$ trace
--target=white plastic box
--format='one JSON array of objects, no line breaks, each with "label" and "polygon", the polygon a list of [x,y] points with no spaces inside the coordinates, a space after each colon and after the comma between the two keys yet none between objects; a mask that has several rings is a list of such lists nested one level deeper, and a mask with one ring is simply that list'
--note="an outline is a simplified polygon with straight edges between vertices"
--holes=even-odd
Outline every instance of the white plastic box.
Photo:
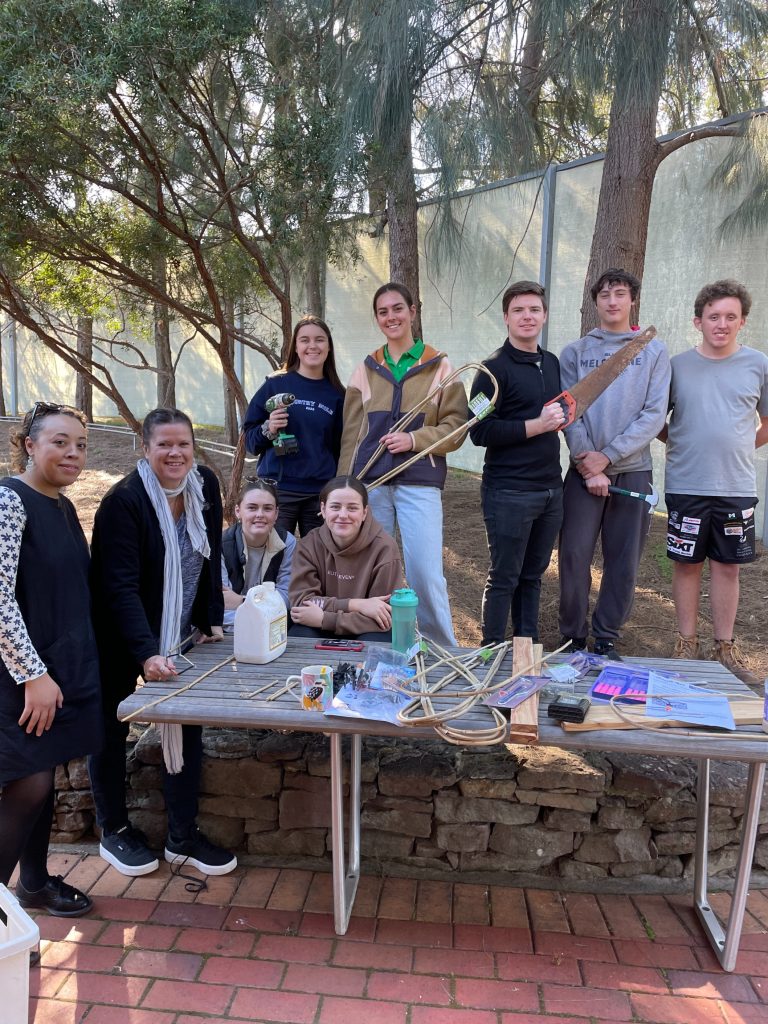
[{"label": "white plastic box", "polygon": [[0,884],[0,990],[2,1001],[2,1019],[5,1024],[27,1024],[29,1012],[28,1006],[29,990],[29,951],[39,943],[39,928],[19,904],[15,897],[4,885]]}]

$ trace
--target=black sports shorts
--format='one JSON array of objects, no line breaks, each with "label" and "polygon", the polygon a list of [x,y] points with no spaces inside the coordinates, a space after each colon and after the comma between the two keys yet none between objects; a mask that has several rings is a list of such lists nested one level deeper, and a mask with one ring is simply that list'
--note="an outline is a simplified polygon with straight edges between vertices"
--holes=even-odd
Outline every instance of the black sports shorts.
[{"label": "black sports shorts", "polygon": [[707,558],[723,563],[738,564],[753,562],[755,558],[755,507],[758,501],[757,497],[707,496],[667,493],[665,497],[668,513],[667,554],[670,559],[683,563],[701,563]]}]

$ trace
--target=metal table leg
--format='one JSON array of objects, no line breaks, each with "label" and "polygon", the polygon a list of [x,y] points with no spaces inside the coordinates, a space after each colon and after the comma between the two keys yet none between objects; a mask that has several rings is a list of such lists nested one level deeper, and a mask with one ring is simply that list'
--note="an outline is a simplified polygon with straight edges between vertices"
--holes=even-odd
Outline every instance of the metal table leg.
[{"label": "metal table leg", "polygon": [[334,910],[335,933],[342,935],[346,933],[360,876],[360,813],[361,791],[361,737],[358,733],[351,736],[350,752],[348,856],[345,860],[343,789],[344,783],[344,769],[341,734],[335,733],[330,736],[331,764],[332,831],[332,847]]},{"label": "metal table leg", "polygon": [[707,894],[710,760],[701,760],[699,764],[697,795],[697,830],[694,884],[694,901],[697,914],[724,971],[734,971],[742,929],[757,831],[766,764],[750,764],[745,799],[745,808],[737,869],[727,926],[724,931],[709,903]]}]

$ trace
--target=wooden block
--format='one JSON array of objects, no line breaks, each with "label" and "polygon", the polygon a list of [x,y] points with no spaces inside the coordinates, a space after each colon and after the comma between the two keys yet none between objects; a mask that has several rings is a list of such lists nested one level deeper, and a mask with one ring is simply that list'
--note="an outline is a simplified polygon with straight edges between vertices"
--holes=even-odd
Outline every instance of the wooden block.
[{"label": "wooden block", "polygon": [[[633,729],[637,727],[621,718],[612,706],[592,704],[583,723],[562,722],[561,726],[565,731],[572,732],[603,730],[618,730]],[[730,700],[730,706],[736,726],[762,724],[763,702],[758,698],[746,697]],[[665,728],[673,727],[696,729],[694,725],[670,719],[651,719],[647,721]],[[630,709],[630,714],[635,713]]]},{"label": "wooden block", "polygon": [[[538,741],[538,717],[539,703],[537,692],[510,711],[510,743],[531,743]],[[538,674],[543,647],[539,644],[534,646],[531,638],[515,637],[513,643],[513,673],[522,671],[526,674]],[[536,668],[537,659],[539,664],[538,672]]]},{"label": "wooden block", "polygon": [[532,651],[535,668],[532,674],[540,677],[542,673],[543,644],[532,644]]}]

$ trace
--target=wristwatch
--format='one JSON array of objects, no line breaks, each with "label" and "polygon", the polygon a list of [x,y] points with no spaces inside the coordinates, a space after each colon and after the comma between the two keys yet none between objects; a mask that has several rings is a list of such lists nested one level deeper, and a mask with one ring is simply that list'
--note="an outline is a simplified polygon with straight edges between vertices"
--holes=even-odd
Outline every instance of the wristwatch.
[{"label": "wristwatch", "polygon": [[274,441],[277,436],[276,434],[272,433],[269,427],[269,419],[264,421],[261,429],[263,436],[270,441]]}]

